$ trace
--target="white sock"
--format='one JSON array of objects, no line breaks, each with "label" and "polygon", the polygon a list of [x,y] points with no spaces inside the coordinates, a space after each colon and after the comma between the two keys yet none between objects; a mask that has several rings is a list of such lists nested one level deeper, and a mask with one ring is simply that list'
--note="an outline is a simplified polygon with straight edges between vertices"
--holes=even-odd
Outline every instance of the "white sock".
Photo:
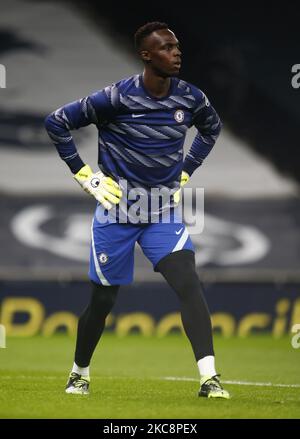
[{"label": "white sock", "polygon": [[209,376],[211,377],[217,374],[215,368],[215,357],[210,355],[211,356],[208,356],[204,357],[197,362],[199,370],[200,376],[201,377],[205,376]]},{"label": "white sock", "polygon": [[74,362],[72,370],[72,372],[74,372],[80,375],[85,376],[89,376],[89,366],[87,367],[82,368],[78,366],[76,366],[78,365]]}]

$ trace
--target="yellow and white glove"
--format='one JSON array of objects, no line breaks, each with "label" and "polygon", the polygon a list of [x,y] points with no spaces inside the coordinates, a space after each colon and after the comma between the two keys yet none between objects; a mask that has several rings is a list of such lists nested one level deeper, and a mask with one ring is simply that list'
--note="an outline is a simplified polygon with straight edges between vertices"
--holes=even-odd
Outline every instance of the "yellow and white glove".
[{"label": "yellow and white glove", "polygon": [[115,205],[119,203],[122,196],[122,192],[117,182],[110,177],[104,175],[101,171],[94,173],[93,172],[89,165],[85,165],[75,174],[73,178],[77,181],[84,190],[91,195],[103,205],[105,209],[111,209]]},{"label": "yellow and white glove", "polygon": [[[180,186],[182,187],[188,182],[190,177],[188,173],[184,171],[182,171],[181,175]],[[180,200],[181,192],[181,188],[174,193],[173,198],[175,203],[178,204]]]}]

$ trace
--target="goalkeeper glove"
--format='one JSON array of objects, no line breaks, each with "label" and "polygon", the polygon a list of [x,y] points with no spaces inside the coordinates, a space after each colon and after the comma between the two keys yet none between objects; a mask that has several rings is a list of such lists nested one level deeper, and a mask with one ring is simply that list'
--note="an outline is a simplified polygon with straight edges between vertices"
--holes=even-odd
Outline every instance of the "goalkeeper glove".
[{"label": "goalkeeper glove", "polygon": [[85,192],[89,193],[91,195],[103,205],[105,209],[111,209],[114,205],[119,203],[122,196],[122,192],[118,183],[114,181],[111,177],[105,176],[101,171],[94,173],[93,172],[89,165],[85,165],[74,175],[74,179],[78,182]]},{"label": "goalkeeper glove", "polygon": [[[181,176],[180,182],[180,186],[182,187],[188,182],[190,177],[188,173],[184,171],[182,171]],[[173,198],[175,203],[178,204],[180,200],[181,190],[181,188],[174,193]]]}]

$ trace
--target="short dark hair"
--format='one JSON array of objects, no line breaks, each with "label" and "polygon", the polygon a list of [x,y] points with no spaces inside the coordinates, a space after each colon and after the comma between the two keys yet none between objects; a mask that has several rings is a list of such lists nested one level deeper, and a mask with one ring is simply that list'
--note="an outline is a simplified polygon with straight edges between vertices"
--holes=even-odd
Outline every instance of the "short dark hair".
[{"label": "short dark hair", "polygon": [[142,41],[149,35],[153,32],[157,30],[166,29],[168,29],[168,24],[163,22],[155,21],[153,22],[149,22],[140,27],[136,32],[134,36],[134,42],[136,50],[139,50],[141,47]]}]

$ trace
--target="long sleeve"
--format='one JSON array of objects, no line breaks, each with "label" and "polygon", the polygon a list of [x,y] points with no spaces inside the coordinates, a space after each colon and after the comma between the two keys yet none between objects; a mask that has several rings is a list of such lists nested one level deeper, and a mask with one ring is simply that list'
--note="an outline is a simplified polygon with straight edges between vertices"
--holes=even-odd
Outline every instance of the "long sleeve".
[{"label": "long sleeve", "polygon": [[201,98],[199,104],[195,110],[193,117],[192,123],[198,131],[188,153],[185,158],[183,166],[183,170],[187,172],[190,175],[200,166],[212,149],[220,133],[222,125],[219,116],[208,100],[204,93],[199,90]]},{"label": "long sleeve", "polygon": [[74,174],[80,170],[84,164],[78,152],[70,131],[76,129],[92,124],[98,125],[104,122],[109,117],[113,110],[113,106],[111,100],[111,94],[112,86],[71,103],[67,104],[48,115],[45,120],[45,127],[59,154],[62,160],[64,160]]}]

